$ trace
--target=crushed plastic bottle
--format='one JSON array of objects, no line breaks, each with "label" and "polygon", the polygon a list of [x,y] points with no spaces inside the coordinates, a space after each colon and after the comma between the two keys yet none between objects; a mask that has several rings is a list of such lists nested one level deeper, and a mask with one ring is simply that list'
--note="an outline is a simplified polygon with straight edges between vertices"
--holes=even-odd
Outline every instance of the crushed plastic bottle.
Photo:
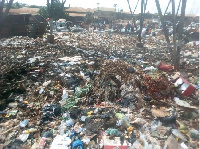
[{"label": "crushed plastic bottle", "polygon": [[21,128],[22,127],[26,127],[28,124],[28,120],[26,119],[24,120],[19,124]]},{"label": "crushed plastic bottle", "polygon": [[20,140],[24,142],[28,139],[29,135],[30,134],[22,134],[20,135],[19,136]]},{"label": "crushed plastic bottle", "polygon": [[172,133],[177,137],[183,140],[183,141],[187,141],[187,140],[183,135],[178,129],[172,129]]},{"label": "crushed plastic bottle", "polygon": [[65,123],[62,121],[59,127],[59,133],[61,136],[65,135],[66,128],[67,128]]},{"label": "crushed plastic bottle", "polygon": [[51,80],[45,82],[44,81],[43,86],[46,87],[51,83]]},{"label": "crushed plastic bottle", "polygon": [[86,121],[84,120],[88,117],[86,116],[81,116],[81,121]]},{"label": "crushed plastic bottle", "polygon": [[144,145],[144,149],[153,149],[152,145],[147,142],[145,135],[140,132],[139,131],[140,135],[140,139],[143,141]]},{"label": "crushed plastic bottle", "polygon": [[130,125],[128,117],[124,117],[121,121],[121,126],[124,128],[128,128]]},{"label": "crushed plastic bottle", "polygon": [[42,94],[44,92],[44,88],[42,86],[40,90],[39,89],[39,94]]},{"label": "crushed plastic bottle", "polygon": [[67,127],[74,125],[74,123],[75,123],[73,119],[70,118],[69,120],[66,120],[66,126],[69,126]]}]

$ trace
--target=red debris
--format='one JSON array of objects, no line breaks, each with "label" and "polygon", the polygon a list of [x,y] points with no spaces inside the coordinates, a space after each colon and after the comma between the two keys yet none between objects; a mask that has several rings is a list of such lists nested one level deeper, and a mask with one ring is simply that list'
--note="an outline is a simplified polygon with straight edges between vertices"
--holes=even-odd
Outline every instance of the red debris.
[{"label": "red debris", "polygon": [[169,72],[170,71],[172,71],[174,69],[172,65],[168,65],[163,62],[160,62],[158,65],[158,69]]}]

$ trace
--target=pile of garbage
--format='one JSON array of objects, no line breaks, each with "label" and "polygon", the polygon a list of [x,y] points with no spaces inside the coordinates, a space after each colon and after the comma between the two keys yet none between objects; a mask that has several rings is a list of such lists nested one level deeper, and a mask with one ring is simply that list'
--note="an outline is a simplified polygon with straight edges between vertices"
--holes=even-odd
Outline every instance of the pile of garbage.
[{"label": "pile of garbage", "polygon": [[150,37],[143,42],[148,45],[143,48],[136,47],[136,37],[128,35],[83,32],[71,33],[57,33],[55,39],[55,44],[48,44],[46,38],[33,39],[26,37],[15,37],[0,40],[0,67],[2,71],[0,73],[0,104],[0,147],[5,149],[16,148],[21,148],[42,149],[49,148],[54,149],[75,148],[102,148],[106,149],[111,148],[146,148],[151,149],[167,148],[172,149],[179,148],[188,149],[192,148],[196,149],[199,145],[199,112],[198,108],[199,102],[199,79],[198,77],[199,65],[195,64],[198,57],[198,49],[190,45],[185,45],[181,54],[182,61],[180,70],[176,71],[170,63],[170,56],[163,36],[158,37],[162,41]]}]

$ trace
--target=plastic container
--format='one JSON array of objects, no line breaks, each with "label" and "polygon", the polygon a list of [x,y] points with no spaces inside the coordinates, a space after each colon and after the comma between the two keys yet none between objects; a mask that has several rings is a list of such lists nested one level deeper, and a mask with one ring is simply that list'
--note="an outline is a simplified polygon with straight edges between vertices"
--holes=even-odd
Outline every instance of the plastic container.
[{"label": "plastic container", "polygon": [[81,121],[86,121],[84,120],[88,117],[86,116],[81,116]]},{"label": "plastic container", "polygon": [[66,128],[67,128],[64,122],[62,121],[60,126],[59,127],[59,133],[61,136],[65,135]]},{"label": "plastic container", "polygon": [[183,140],[183,141],[187,141],[187,140],[183,135],[178,129],[172,129],[172,133],[177,137]]},{"label": "plastic container", "polygon": [[74,125],[74,123],[75,123],[73,119],[70,118],[69,120],[66,120],[66,126],[69,126],[67,127]]},{"label": "plastic container", "polygon": [[19,124],[21,128],[22,127],[26,127],[28,124],[28,120],[26,119],[24,120]]}]

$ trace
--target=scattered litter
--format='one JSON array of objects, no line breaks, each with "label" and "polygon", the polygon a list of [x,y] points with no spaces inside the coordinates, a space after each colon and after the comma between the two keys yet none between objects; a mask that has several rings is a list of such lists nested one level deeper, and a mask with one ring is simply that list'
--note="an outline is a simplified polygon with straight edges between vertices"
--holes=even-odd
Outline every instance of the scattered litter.
[{"label": "scattered litter", "polygon": [[190,44],[183,44],[180,56],[180,68],[178,72],[172,64],[168,47],[161,29],[155,31],[156,37],[149,35],[142,39],[143,47],[137,47],[137,36],[130,34],[120,34],[109,31],[90,31],[82,30],[82,32],[54,32],[55,43],[51,44],[47,43],[46,37],[33,39],[28,37],[16,36],[0,40],[0,66],[1,70],[0,75],[0,99],[0,144],[6,148],[37,148],[42,149],[49,148],[53,149],[90,148],[102,148],[106,149],[113,148],[137,148],[154,149],[167,148],[172,149],[185,148],[198,148],[199,130],[199,112],[198,108],[199,100],[199,94],[198,90],[199,82],[198,76],[199,72],[198,56],[199,50],[196,45]]}]

